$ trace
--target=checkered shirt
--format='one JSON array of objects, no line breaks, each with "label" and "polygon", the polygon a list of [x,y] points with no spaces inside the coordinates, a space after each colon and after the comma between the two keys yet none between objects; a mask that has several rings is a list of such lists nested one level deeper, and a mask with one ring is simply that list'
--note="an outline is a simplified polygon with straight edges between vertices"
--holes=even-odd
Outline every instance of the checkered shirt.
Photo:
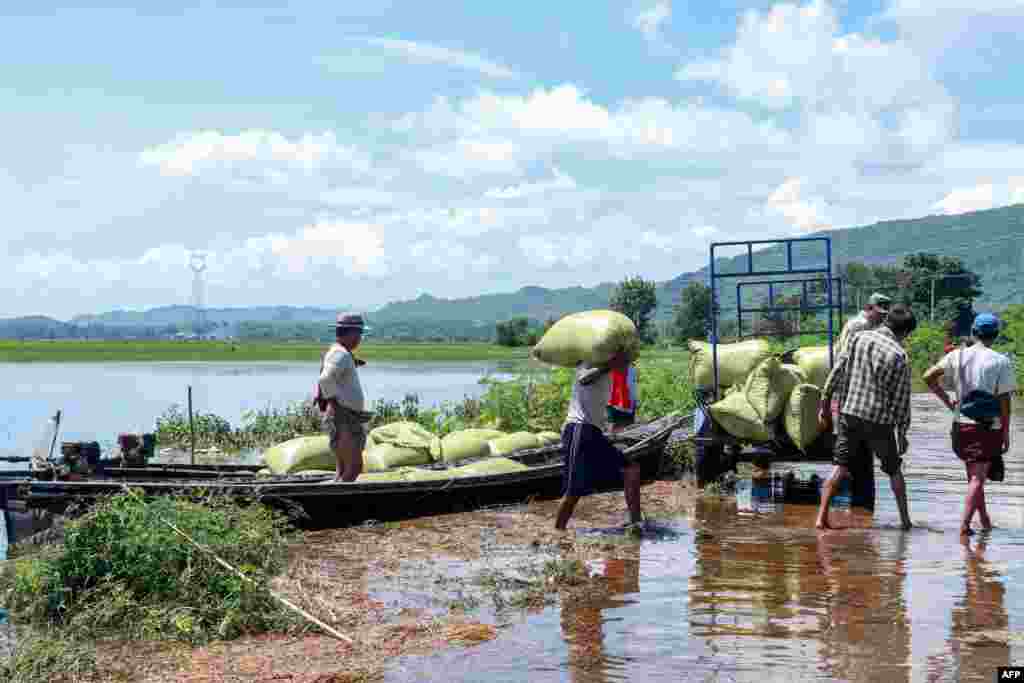
[{"label": "checkered shirt", "polygon": [[911,371],[907,354],[887,327],[883,326],[872,330],[859,331],[850,341],[850,346],[841,353],[825,384],[822,397],[827,403],[834,395],[839,400],[839,412],[876,423],[897,425],[901,435],[905,435],[910,424]]}]

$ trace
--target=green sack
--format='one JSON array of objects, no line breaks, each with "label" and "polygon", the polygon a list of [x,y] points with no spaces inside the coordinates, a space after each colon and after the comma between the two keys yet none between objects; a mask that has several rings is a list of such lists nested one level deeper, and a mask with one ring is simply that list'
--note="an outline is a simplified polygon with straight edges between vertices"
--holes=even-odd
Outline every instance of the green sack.
[{"label": "green sack", "polygon": [[781,364],[777,358],[771,357],[761,362],[749,375],[744,389],[748,400],[762,422],[766,424],[777,418],[784,410],[790,394],[797,385],[806,381],[804,373],[797,366]]},{"label": "green sack", "polygon": [[821,433],[818,421],[818,414],[821,397],[821,392],[816,386],[809,384],[800,384],[792,392],[787,403],[784,418],[784,426],[787,434],[797,448],[803,451],[818,438]]},{"label": "green sack", "polygon": [[533,357],[546,363],[571,368],[582,362],[593,365],[602,365],[620,350],[625,351],[635,360],[639,352],[639,339],[634,323],[623,314],[608,310],[594,310],[569,315],[556,322],[543,336],[532,351]]},{"label": "green sack", "polygon": [[329,446],[328,436],[324,435],[299,437],[274,446],[266,450],[263,455],[263,460],[268,469],[274,474],[286,474],[305,470],[320,469],[334,469],[336,465],[336,458]]},{"label": "green sack", "polygon": [[770,441],[771,437],[767,429],[747,399],[744,391],[736,391],[708,407],[711,417],[728,433],[741,440],[757,443]]},{"label": "green sack", "polygon": [[364,471],[372,472],[407,466],[429,464],[431,460],[430,454],[426,449],[405,447],[383,442],[369,449],[363,453],[364,465]]},{"label": "green sack", "polygon": [[442,461],[446,463],[457,463],[467,459],[484,457],[491,455],[489,440],[496,438],[489,430],[483,430],[475,431],[465,430],[451,433],[442,438],[435,438],[431,446],[430,454],[435,461]]},{"label": "green sack", "polygon": [[747,399],[754,411],[762,422],[766,423],[776,418],[781,412],[783,408],[783,398],[778,390],[781,380],[780,361],[773,356],[760,362],[748,376],[744,390]]},{"label": "green sack", "polygon": [[817,346],[798,349],[793,355],[794,362],[805,374],[807,383],[816,386],[823,389],[830,371],[829,356],[829,350],[827,346]]},{"label": "green sack", "polygon": [[431,432],[415,422],[396,422],[377,427],[370,432],[368,442],[375,446],[381,444],[392,444],[397,446],[422,449],[425,453],[429,451],[430,444],[434,436]]},{"label": "green sack", "polygon": [[545,431],[535,434],[541,442],[543,446],[556,445],[561,442],[561,434],[553,431]]},{"label": "green sack", "polygon": [[515,432],[489,442],[491,454],[495,456],[505,456],[520,450],[538,448],[542,445],[537,436],[529,432]]},{"label": "green sack", "polygon": [[[769,342],[763,339],[753,339],[731,344],[718,344],[719,387],[723,387],[735,384],[745,385],[749,373],[761,362],[772,354]],[[706,342],[692,340],[687,344],[690,352],[689,368],[690,380],[694,387],[702,389],[714,389],[714,366],[712,345]]]},{"label": "green sack", "polygon": [[456,468],[452,468],[446,471],[455,476],[476,476],[500,474],[522,471],[529,469],[526,465],[506,458],[499,457],[495,457],[464,465]]}]

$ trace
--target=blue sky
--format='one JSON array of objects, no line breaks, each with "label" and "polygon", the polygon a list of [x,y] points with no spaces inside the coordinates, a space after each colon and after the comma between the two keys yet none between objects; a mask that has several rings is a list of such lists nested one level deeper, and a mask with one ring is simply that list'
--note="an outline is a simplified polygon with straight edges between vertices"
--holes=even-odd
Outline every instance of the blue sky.
[{"label": "blue sky", "polygon": [[777,237],[934,213],[955,213],[1024,201],[1024,105],[1020,85],[1024,2],[1016,0],[909,0],[779,3],[649,1],[540,3],[396,2],[298,2],[147,2],[144,12],[122,1],[96,5],[10,2],[0,14],[0,201],[5,207],[6,264],[0,288],[10,294],[0,316],[42,313],[60,318],[101,310],[188,303],[191,282],[186,263],[194,250],[207,253],[209,306],[283,304],[372,308],[425,293],[449,297],[504,291],[530,284],[554,287],[595,284],[635,274],[663,280],[704,264],[712,240]]}]

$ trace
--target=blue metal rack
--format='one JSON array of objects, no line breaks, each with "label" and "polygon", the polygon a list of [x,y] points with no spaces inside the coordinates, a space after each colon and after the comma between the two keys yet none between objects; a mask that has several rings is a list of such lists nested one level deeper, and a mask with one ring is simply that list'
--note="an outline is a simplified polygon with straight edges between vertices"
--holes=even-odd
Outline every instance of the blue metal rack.
[{"label": "blue metal rack", "polygon": [[[756,312],[767,313],[779,313],[789,311],[812,312],[827,311],[827,329],[818,331],[827,332],[830,364],[834,361],[834,334],[833,311],[837,311],[841,317],[843,308],[843,293],[841,280],[833,275],[831,237],[810,237],[768,240],[717,242],[711,244],[709,268],[710,280],[710,322],[709,339],[711,343],[714,372],[714,396],[716,401],[719,397],[719,367],[718,362],[719,320],[720,311],[718,286],[720,280],[740,278],[773,278],[761,280],[747,280],[736,283],[736,302],[739,337],[743,337],[743,314]],[[775,246],[782,245],[785,251],[786,267],[782,269],[755,270],[754,265],[754,248]],[[746,251],[746,269],[738,272],[720,273],[716,267],[716,249],[743,247]],[[825,262],[823,266],[794,267],[793,246],[814,243],[824,244]],[[767,286],[769,290],[768,306],[744,307],[742,298],[743,288],[753,286]],[[802,288],[799,305],[775,306],[775,287],[800,284]],[[808,286],[816,281],[823,284],[826,303],[821,305],[808,304]],[[792,278],[796,275],[807,277]]]}]

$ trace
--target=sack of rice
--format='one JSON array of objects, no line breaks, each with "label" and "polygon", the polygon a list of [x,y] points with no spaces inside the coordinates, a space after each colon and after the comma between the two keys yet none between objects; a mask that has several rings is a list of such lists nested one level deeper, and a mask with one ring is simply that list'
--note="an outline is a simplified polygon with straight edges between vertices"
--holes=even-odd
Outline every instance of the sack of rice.
[{"label": "sack of rice", "polygon": [[390,444],[402,447],[422,449],[424,452],[428,452],[431,441],[434,436],[431,432],[415,422],[396,422],[377,427],[369,432],[368,439],[368,446],[371,441],[373,445]]},{"label": "sack of rice", "polygon": [[305,470],[294,473],[294,476],[312,477],[329,476],[333,477],[337,472],[333,469],[329,470],[323,469],[312,469],[310,470]]},{"label": "sack of rice", "polygon": [[[467,459],[489,456],[491,453],[489,441],[496,438],[490,430],[473,431],[469,430],[463,430],[450,433],[442,438],[435,438],[431,445],[430,454],[435,461],[442,461],[446,463],[457,463]],[[503,435],[499,432],[498,437]]]},{"label": "sack of rice", "polygon": [[386,470],[404,466],[428,464],[432,461],[430,455],[426,449],[406,447],[388,443],[382,443],[368,449],[363,453],[364,471],[370,472]]},{"label": "sack of rice", "polygon": [[581,361],[593,365],[605,364],[616,352],[624,350],[633,358],[637,357],[639,350],[639,339],[635,325],[629,318],[618,312],[607,310],[593,310],[569,315],[556,322],[544,335],[531,352],[534,357],[546,363],[571,368]]},{"label": "sack of rice", "polygon": [[739,439],[756,443],[770,441],[771,437],[766,427],[748,401],[743,391],[736,391],[708,407],[712,418],[731,435]]},{"label": "sack of rice", "polygon": [[327,435],[298,437],[274,446],[266,450],[263,455],[264,463],[273,474],[286,474],[305,470],[318,469],[334,469],[336,464],[335,456],[329,446]]},{"label": "sack of rice", "polygon": [[476,476],[500,474],[521,471],[528,469],[526,465],[506,458],[496,457],[464,465],[446,471],[454,476]]},{"label": "sack of rice", "polygon": [[792,392],[787,403],[784,418],[784,425],[787,434],[797,448],[803,451],[818,438],[821,433],[818,421],[818,413],[821,396],[821,392],[816,386],[809,384],[800,384]]},{"label": "sack of rice", "polygon": [[[763,339],[753,339],[730,344],[718,344],[719,387],[745,383],[748,375],[759,363],[771,355],[771,349],[768,341]],[[691,340],[688,344],[690,354],[689,369],[691,382],[696,388],[707,389],[714,389],[714,365],[712,345],[706,342]]]},{"label": "sack of rice", "polygon": [[555,445],[559,444],[561,440],[561,434],[553,431],[543,431],[536,434],[536,435],[541,442],[542,446]]},{"label": "sack of rice", "polygon": [[766,424],[779,416],[783,411],[790,394],[795,386],[805,381],[803,372],[796,366],[781,364],[777,358],[771,357],[760,363],[749,375],[745,387],[746,396],[751,405],[762,421]]},{"label": "sack of rice", "polygon": [[538,448],[542,445],[537,436],[529,432],[516,432],[490,441],[490,450],[492,455],[497,456],[505,456],[521,450]]},{"label": "sack of rice", "polygon": [[794,363],[805,373],[807,383],[823,388],[830,371],[829,356],[829,350],[827,346],[803,347],[793,353]]}]

